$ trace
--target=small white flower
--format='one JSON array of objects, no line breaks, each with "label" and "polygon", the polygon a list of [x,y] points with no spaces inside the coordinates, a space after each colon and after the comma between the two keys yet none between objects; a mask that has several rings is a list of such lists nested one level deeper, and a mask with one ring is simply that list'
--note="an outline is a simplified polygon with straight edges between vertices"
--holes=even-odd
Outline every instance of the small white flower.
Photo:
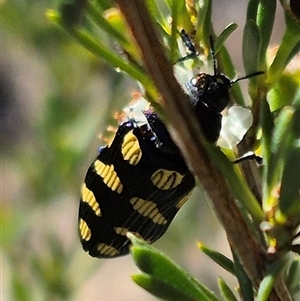
[{"label": "small white flower", "polygon": [[128,119],[134,119],[138,125],[142,125],[147,123],[147,120],[143,112],[143,111],[147,109],[149,105],[149,103],[145,98],[140,95],[133,100],[132,104],[131,104],[127,107],[125,107],[123,111],[124,111]]},{"label": "small white flower", "polygon": [[234,106],[229,109],[227,113],[222,119],[222,127],[219,139],[217,143],[220,147],[229,149],[233,149],[243,138],[251,126],[253,121],[253,117],[250,110],[239,106]]}]

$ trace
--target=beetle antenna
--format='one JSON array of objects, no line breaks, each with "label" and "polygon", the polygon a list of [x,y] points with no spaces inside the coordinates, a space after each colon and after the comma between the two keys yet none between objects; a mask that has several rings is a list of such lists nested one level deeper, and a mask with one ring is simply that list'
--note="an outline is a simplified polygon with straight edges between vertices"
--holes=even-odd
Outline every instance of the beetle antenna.
[{"label": "beetle antenna", "polygon": [[259,71],[252,73],[242,77],[240,77],[236,79],[231,81],[231,84],[233,84],[241,80],[247,79],[253,77],[264,74],[266,72],[262,71]]},{"label": "beetle antenna", "polygon": [[192,40],[190,36],[188,35],[184,29],[182,29],[180,33],[180,34],[182,41],[186,47],[191,53],[192,55],[196,56],[198,53],[196,49],[195,45]]},{"label": "beetle antenna", "polygon": [[211,54],[213,61],[213,63],[214,75],[218,74],[217,73],[217,63],[214,44],[214,40],[211,34],[209,37],[210,40]]},{"label": "beetle antenna", "polygon": [[174,63],[177,63],[182,62],[186,60],[197,56],[198,54],[198,53],[194,44],[191,38],[186,32],[183,28],[180,33],[180,36],[182,41],[185,46],[189,51],[190,53],[183,57],[179,59]]}]

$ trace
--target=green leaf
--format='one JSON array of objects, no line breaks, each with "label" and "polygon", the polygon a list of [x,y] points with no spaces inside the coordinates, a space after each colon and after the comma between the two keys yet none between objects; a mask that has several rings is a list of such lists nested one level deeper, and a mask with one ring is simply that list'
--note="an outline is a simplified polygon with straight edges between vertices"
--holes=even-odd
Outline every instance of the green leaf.
[{"label": "green leaf", "polygon": [[257,200],[249,188],[244,179],[240,174],[235,171],[235,167],[221,151],[212,145],[207,145],[207,151],[210,155],[213,162],[219,162],[216,166],[227,180],[234,197],[239,201],[242,205],[250,214],[255,221],[259,223],[264,219],[264,215],[262,209],[259,204]]},{"label": "green leaf", "polygon": [[226,301],[237,301],[237,300],[235,296],[228,285],[226,283],[223,279],[219,277],[218,280],[218,285],[222,295]]},{"label": "green leaf", "polygon": [[157,95],[154,87],[152,82],[149,78],[143,71],[132,64],[124,61],[120,56],[115,53],[109,48],[102,43],[97,38],[93,36],[87,31],[83,29],[74,29],[71,33],[74,38],[88,50],[97,56],[101,58],[106,60],[109,64],[115,68],[118,68],[126,73],[143,84],[143,85],[151,97],[153,99],[157,99]]},{"label": "green leaf", "polygon": [[[250,74],[255,72],[259,70],[259,62],[260,52],[261,38],[259,29],[255,22],[256,21],[250,20],[249,19],[245,25],[243,35],[243,62],[246,73],[246,74]],[[255,78],[252,80],[255,81]]]},{"label": "green leaf", "polygon": [[299,92],[299,84],[300,72],[297,72],[297,73],[293,75],[284,73],[279,79],[273,86],[271,90],[269,91],[268,96],[270,107],[270,108],[272,112],[280,109],[288,105],[292,105],[294,100]]},{"label": "green leaf", "polygon": [[171,12],[172,22],[172,30],[177,29],[181,30],[182,29],[189,33],[193,31],[194,30],[194,26],[192,22],[191,21],[191,16],[187,9],[185,0],[165,0]]},{"label": "green leaf", "polygon": [[218,264],[230,273],[234,275],[235,275],[234,263],[229,258],[222,254],[216,251],[209,248],[203,244],[201,243],[199,243],[199,247],[204,254],[205,254]]},{"label": "green leaf", "polygon": [[143,70],[138,66],[126,61],[119,55],[118,55],[111,49],[99,40],[99,38],[91,34],[88,30],[83,27],[76,26],[76,27],[70,29],[70,27],[66,25],[61,16],[58,12],[51,10],[47,11],[47,17],[53,21],[60,26],[66,29],[71,36],[75,39],[89,51],[99,58],[106,60],[108,64],[113,67],[121,70],[130,76],[134,79],[139,81],[145,88],[150,99],[148,100],[153,100],[158,99],[156,90],[154,87],[152,82]]},{"label": "green leaf", "polygon": [[247,10],[247,14],[246,21],[247,23],[249,20],[253,20],[256,21],[257,15],[258,6],[260,1],[258,0],[250,0],[248,4]]},{"label": "green leaf", "polygon": [[[134,245],[131,248],[132,257],[140,269],[155,281],[160,281],[173,288],[196,300],[202,300],[217,301],[215,295],[189,275],[188,273],[178,266],[161,252],[145,242],[135,237],[132,233],[128,233],[128,236]],[[152,293],[158,293],[156,291]]]},{"label": "green leaf", "polygon": [[203,41],[204,45],[207,49],[210,49],[210,45],[209,36],[211,33],[211,24],[212,4],[212,0],[206,0],[208,1],[203,1],[199,2],[198,19],[197,17],[196,33],[195,42],[199,44],[200,40]]},{"label": "green leaf", "polygon": [[[269,104],[266,100],[262,100],[260,104],[260,124],[262,131],[262,151],[264,158],[264,163],[268,168],[268,164],[271,150],[270,151],[270,146],[272,139],[272,133],[274,126],[273,116],[270,110],[270,108]],[[265,176],[267,176],[267,173],[265,173]]]},{"label": "green leaf", "polygon": [[271,88],[277,80],[278,80],[292,57],[291,53],[295,53],[295,47],[299,44],[300,36],[300,26],[293,20],[291,18],[286,12],[285,14],[286,26],[286,30],[282,39],[281,43],[274,59],[269,69],[267,76],[267,83]]},{"label": "green leaf", "polygon": [[265,68],[265,64],[266,52],[269,45],[270,39],[272,32],[274,21],[276,9],[276,1],[270,0],[260,0],[258,8],[257,17],[257,24],[259,28],[261,39],[260,55],[259,60],[259,64],[260,68]]},{"label": "green leaf", "polygon": [[72,28],[81,24],[84,18],[84,11],[86,3],[85,1],[68,1],[70,2],[63,3],[60,10],[61,12],[62,21],[66,27]]},{"label": "green leaf", "polygon": [[142,274],[140,275],[133,275],[132,277],[134,282],[146,290],[150,293],[161,299],[169,301],[175,301],[179,300],[182,301],[193,301],[197,300],[201,301],[201,299],[195,299],[195,298],[188,295],[183,291],[163,281],[152,276],[150,276],[146,274]]},{"label": "green leaf", "polygon": [[[270,157],[266,161],[266,165],[264,171],[266,180],[264,189],[265,189],[266,202],[270,201],[272,202],[272,198],[268,198],[267,196],[270,196],[272,190],[279,182],[284,164],[284,160],[287,148],[291,147],[291,136],[293,124],[294,109],[291,107],[286,107],[282,109],[277,119],[277,123],[270,144],[265,147],[270,147]],[[273,207],[273,203],[269,204],[265,203],[265,210],[270,210],[269,206]]]},{"label": "green leaf", "polygon": [[[110,41],[114,41],[114,44],[117,45],[120,50],[118,52],[126,53],[126,56],[132,65],[138,69],[140,69],[141,64],[140,61],[141,61],[140,54],[133,39],[132,35],[120,11],[116,9],[109,9],[104,11],[100,9],[99,10],[100,6],[91,1],[88,1],[86,9],[87,15],[95,24],[99,28],[106,33],[107,40],[102,37],[102,32],[98,39],[101,41],[106,40],[107,45]],[[87,31],[95,32],[89,29],[88,27]],[[126,58],[124,54],[123,59]]]},{"label": "green leaf", "polygon": [[290,248],[290,250],[300,255],[300,245],[292,245]]},{"label": "green leaf", "polygon": [[232,33],[237,29],[238,25],[236,23],[232,23],[226,26],[226,27],[217,38],[215,41],[215,53],[217,54],[219,51],[221,47]]},{"label": "green leaf", "polygon": [[280,0],[280,2],[282,6],[290,15],[299,25],[300,27],[300,18],[299,1],[297,0]]},{"label": "green leaf", "polygon": [[264,278],[260,284],[257,294],[257,301],[268,301],[269,297],[279,273],[284,267],[286,264],[286,259],[285,257],[275,262],[269,267],[267,271],[267,275]]},{"label": "green leaf", "polygon": [[158,7],[157,5],[157,1],[153,0],[146,0],[147,7],[153,19],[154,20],[159,24],[168,35],[170,34],[170,27],[166,20],[161,11]]},{"label": "green leaf", "polygon": [[286,216],[286,218],[291,217],[298,216],[300,221],[300,200],[299,196],[300,186],[300,143],[297,144],[299,145],[295,145],[288,149],[283,172],[280,192],[279,203],[279,208],[282,214]]},{"label": "green leaf", "polygon": [[[129,43],[127,39],[125,38],[124,34],[125,33],[121,31],[125,29],[121,26],[117,25],[117,21],[112,24],[106,20],[103,16],[103,11],[99,10],[99,6],[96,6],[94,2],[88,0],[87,5],[87,11],[88,13],[99,27],[103,30],[108,33],[111,38],[115,39],[115,41],[121,45],[123,46],[121,47],[127,48]],[[123,21],[119,20],[118,22],[119,24]]]},{"label": "green leaf", "polygon": [[235,268],[235,273],[237,277],[239,284],[240,288],[240,292],[242,296],[244,301],[254,301],[254,297],[253,288],[252,284],[243,267],[240,263],[234,251],[232,250],[234,260]]},{"label": "green leaf", "polygon": [[183,7],[185,7],[185,6],[184,2],[180,0],[181,1],[168,1],[170,6],[171,13],[172,19],[172,28],[170,38],[171,55],[170,59],[172,62],[176,59],[178,51],[177,40],[178,35],[178,31],[177,29],[180,17],[181,11],[184,11]]},{"label": "green leaf", "polygon": [[[294,258],[287,272],[286,283],[287,287],[292,290],[296,289],[300,290],[299,284],[300,285],[299,281],[300,277],[300,257],[298,256]],[[300,254],[300,246],[298,246],[299,248],[298,254]]]},{"label": "green leaf", "polygon": [[[228,77],[233,79],[236,74],[236,71],[229,53],[224,45],[222,45],[219,51],[219,57],[222,63],[223,71]],[[245,102],[241,88],[238,82],[232,86],[231,90],[231,94],[232,94],[234,99],[237,104],[244,107],[245,106]]]},{"label": "green leaf", "polygon": [[[291,51],[288,57],[287,58],[287,64],[289,64],[290,63],[292,59],[296,59],[295,60],[296,65],[299,61],[300,44],[300,38],[299,40]],[[297,68],[297,72],[299,72],[299,68]],[[298,79],[300,78],[298,77],[297,77]]]}]

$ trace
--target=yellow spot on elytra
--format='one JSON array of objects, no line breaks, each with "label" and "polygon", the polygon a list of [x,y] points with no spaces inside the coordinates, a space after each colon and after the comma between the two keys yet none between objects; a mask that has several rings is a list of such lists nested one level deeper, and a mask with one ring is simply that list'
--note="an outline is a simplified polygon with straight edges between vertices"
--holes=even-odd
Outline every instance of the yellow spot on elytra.
[{"label": "yellow spot on elytra", "polygon": [[193,190],[191,191],[178,202],[176,206],[177,209],[180,209],[185,203],[189,198],[192,193]]},{"label": "yellow spot on elytra", "polygon": [[89,205],[93,210],[97,216],[101,216],[101,211],[98,202],[97,202],[93,192],[87,188],[85,182],[82,186],[81,195],[83,203],[84,202],[88,203]]},{"label": "yellow spot on elytra", "polygon": [[151,179],[152,183],[157,187],[162,190],[168,190],[176,187],[181,183],[184,176],[177,172],[164,169],[158,169],[157,171],[152,174]]},{"label": "yellow spot on elytra", "polygon": [[137,165],[140,160],[142,156],[142,152],[137,138],[133,133],[132,129],[131,131],[126,134],[123,141],[121,148],[121,152],[123,156],[124,160],[128,161],[129,163],[130,164],[134,166]]},{"label": "yellow spot on elytra", "polygon": [[106,244],[102,243],[101,243],[97,246],[97,250],[98,250],[100,254],[107,256],[111,256],[111,257],[115,256],[119,254],[119,251],[115,248]]},{"label": "yellow spot on elytra", "polygon": [[120,179],[117,175],[117,174],[114,170],[114,166],[112,165],[107,165],[100,161],[101,160],[96,160],[94,164],[95,170],[97,174],[103,178],[103,181],[111,190],[116,192],[120,194],[123,190],[123,186]]},{"label": "yellow spot on elytra", "polygon": [[127,228],[118,227],[114,227],[115,232],[120,235],[125,236],[127,235],[125,234],[129,231],[128,230]]},{"label": "yellow spot on elytra", "polygon": [[146,240],[145,237],[144,239],[140,233],[131,231],[127,228],[119,227],[114,227],[115,232],[120,235],[125,236],[126,236],[127,232],[131,232],[133,234],[138,238],[142,239],[149,243],[153,242],[150,240]]},{"label": "yellow spot on elytra", "polygon": [[130,199],[130,203],[133,205],[133,209],[143,216],[151,218],[154,223],[159,224],[164,224],[168,223],[164,216],[160,213],[156,203],[149,201],[147,201],[137,197],[134,197]]},{"label": "yellow spot on elytra", "polygon": [[89,241],[91,237],[91,231],[87,224],[84,220],[80,218],[79,223],[79,228],[80,236],[82,240]]}]

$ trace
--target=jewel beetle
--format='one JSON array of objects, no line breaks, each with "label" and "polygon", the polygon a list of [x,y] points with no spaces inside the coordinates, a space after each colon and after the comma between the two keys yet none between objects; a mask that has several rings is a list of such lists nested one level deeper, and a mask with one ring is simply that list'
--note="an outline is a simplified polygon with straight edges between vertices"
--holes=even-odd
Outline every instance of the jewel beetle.
[{"label": "jewel beetle", "polygon": [[[99,154],[88,170],[81,191],[78,221],[79,236],[84,250],[94,257],[103,258],[113,258],[128,254],[131,243],[125,233],[130,232],[150,243],[154,242],[164,234],[178,211],[188,199],[195,186],[194,176],[188,168],[177,146],[172,139],[166,127],[152,107],[142,112],[146,122],[142,124],[132,117],[120,125],[111,143],[100,149]],[[198,121],[207,140],[215,144],[220,134],[222,117],[221,112],[228,106],[230,99],[229,92],[231,85],[240,80],[264,73],[258,72],[232,81],[224,74],[217,72],[214,53],[212,49],[212,54],[214,62],[214,74],[199,73],[187,83],[185,91],[188,99],[194,110]]]}]

